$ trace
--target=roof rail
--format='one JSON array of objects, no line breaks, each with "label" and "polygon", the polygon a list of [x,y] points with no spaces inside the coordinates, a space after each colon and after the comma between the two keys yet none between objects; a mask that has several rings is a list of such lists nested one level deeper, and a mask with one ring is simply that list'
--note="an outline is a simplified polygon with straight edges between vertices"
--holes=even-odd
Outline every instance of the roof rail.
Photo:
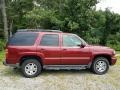
[{"label": "roof rail", "polygon": [[16,31],[21,32],[63,32],[59,30],[54,30],[44,29],[20,29]]}]

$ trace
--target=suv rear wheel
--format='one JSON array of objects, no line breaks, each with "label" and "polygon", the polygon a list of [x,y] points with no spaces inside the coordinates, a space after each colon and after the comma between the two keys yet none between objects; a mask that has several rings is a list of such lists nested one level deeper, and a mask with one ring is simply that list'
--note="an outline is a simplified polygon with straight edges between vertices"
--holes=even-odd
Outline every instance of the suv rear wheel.
[{"label": "suv rear wheel", "polygon": [[91,68],[93,72],[100,75],[104,74],[108,71],[109,67],[109,63],[107,58],[103,57],[97,57],[92,64]]},{"label": "suv rear wheel", "polygon": [[39,62],[35,59],[28,59],[24,61],[21,66],[21,70],[24,76],[30,78],[38,76],[41,72],[42,68],[40,62]]}]

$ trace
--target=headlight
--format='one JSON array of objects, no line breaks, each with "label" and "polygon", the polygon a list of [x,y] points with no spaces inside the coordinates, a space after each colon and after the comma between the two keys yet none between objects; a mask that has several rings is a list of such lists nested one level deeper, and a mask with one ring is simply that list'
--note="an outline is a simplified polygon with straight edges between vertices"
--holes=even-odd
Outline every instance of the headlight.
[{"label": "headlight", "polygon": [[113,54],[114,56],[116,53],[114,49]]}]

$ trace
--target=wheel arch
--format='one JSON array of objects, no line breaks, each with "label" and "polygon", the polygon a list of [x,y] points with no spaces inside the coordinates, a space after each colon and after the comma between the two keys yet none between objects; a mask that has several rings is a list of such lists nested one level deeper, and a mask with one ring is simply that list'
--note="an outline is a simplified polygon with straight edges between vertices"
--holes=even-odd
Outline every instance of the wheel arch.
[{"label": "wheel arch", "polygon": [[96,56],[95,54],[92,60],[92,63],[95,59],[95,58],[99,57],[103,57],[107,58],[107,59],[109,63],[110,66],[111,64],[111,59],[112,61],[111,56],[112,55],[106,54],[97,54]]},{"label": "wheel arch", "polygon": [[28,59],[34,58],[35,59],[39,62],[40,62],[40,63],[43,67],[43,63],[42,58],[36,55],[24,55],[26,56],[22,56],[19,61],[20,62],[19,65],[21,66],[24,61]]}]

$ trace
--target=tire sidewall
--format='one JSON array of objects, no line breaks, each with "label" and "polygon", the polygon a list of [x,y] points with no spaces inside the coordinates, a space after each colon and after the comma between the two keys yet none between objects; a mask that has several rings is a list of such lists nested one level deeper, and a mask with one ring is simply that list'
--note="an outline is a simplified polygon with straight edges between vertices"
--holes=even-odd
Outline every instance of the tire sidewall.
[{"label": "tire sidewall", "polygon": [[[92,68],[93,72],[100,75],[104,74],[108,71],[109,67],[109,63],[107,59],[108,58],[102,57],[98,57],[98,59],[97,57],[93,63]],[[97,70],[96,69],[96,65],[98,61],[104,61],[106,64],[106,70],[102,72],[100,72]],[[101,58],[103,59],[100,59]]]},{"label": "tire sidewall", "polygon": [[[41,72],[42,68],[41,70],[41,66],[40,62],[39,62],[35,59],[28,59],[24,61],[21,66],[21,70],[24,76],[28,78],[30,78],[38,76]],[[30,63],[34,63],[37,67],[37,72],[36,73],[32,75],[28,75],[25,71],[25,66]]]}]

